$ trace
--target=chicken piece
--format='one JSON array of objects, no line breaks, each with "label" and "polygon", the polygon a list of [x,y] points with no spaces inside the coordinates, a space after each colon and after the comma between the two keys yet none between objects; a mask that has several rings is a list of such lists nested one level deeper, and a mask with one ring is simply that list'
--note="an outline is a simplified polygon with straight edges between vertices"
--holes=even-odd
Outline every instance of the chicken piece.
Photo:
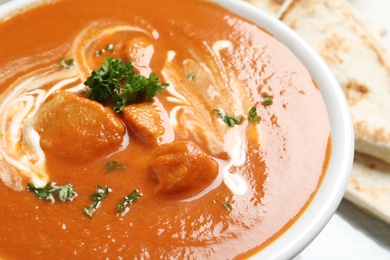
[{"label": "chicken piece", "polygon": [[41,106],[38,111],[34,116],[27,124],[26,129],[32,127],[40,135],[40,144],[43,150],[60,156],[66,158],[83,161],[110,154],[118,149],[121,145],[126,131],[123,123],[115,114],[112,110],[104,107],[99,103],[64,91],[57,91],[48,98]]},{"label": "chicken piece", "polygon": [[191,141],[187,140],[182,140],[161,145],[157,149],[154,157],[155,159],[150,162],[150,171],[152,179],[156,182],[156,193],[179,197],[182,198],[191,197],[199,193],[209,186],[216,178],[218,174],[218,164],[202,151],[198,145]]},{"label": "chicken piece", "polygon": [[145,103],[132,104],[125,107],[123,113],[123,119],[125,123],[129,126],[136,136],[138,138],[143,142],[150,145],[156,145],[162,143],[163,137],[165,131],[161,117],[159,112],[154,104],[149,102],[143,102]]}]

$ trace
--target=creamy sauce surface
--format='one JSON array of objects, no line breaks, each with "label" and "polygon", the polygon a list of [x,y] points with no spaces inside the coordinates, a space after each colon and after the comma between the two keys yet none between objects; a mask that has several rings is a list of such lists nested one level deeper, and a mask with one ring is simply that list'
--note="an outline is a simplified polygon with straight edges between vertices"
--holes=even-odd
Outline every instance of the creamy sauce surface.
[{"label": "creamy sauce surface", "polygon": [[[246,257],[261,249],[286,230],[309,203],[321,180],[329,153],[329,124],[325,106],[319,91],[305,68],[285,46],[257,26],[216,5],[204,1],[140,0],[110,2],[101,0],[64,0],[53,2],[20,14],[0,24],[0,35],[4,35],[0,52],[0,169],[0,259],[36,259],[44,257],[136,259],[175,258],[213,258],[226,259]],[[155,146],[146,144],[123,122],[123,134],[115,147],[93,157],[66,158],[45,146],[36,122],[42,105],[59,89],[80,96],[87,89],[83,83],[93,70],[101,65],[106,56],[132,61],[139,74],[147,76],[152,72],[169,85],[162,94],[157,95],[154,103],[160,112],[165,130],[159,145],[181,140],[192,140],[218,165],[217,177],[202,191],[184,198],[180,196],[162,196],[157,192],[148,167],[154,159]],[[49,181],[60,184],[71,183],[79,195],[74,200],[64,203],[39,200],[27,188],[28,181],[42,187]],[[109,187],[112,191],[102,202],[91,219],[83,213],[83,208],[91,204],[90,197],[97,184]],[[144,195],[132,204],[124,214],[115,214],[116,205],[136,188]],[[242,124],[228,127],[214,111],[218,109],[224,115],[243,117]],[[109,173],[104,172],[106,163],[112,161],[123,162],[128,167]],[[258,123],[248,120],[248,111],[255,106],[259,117]],[[74,58],[74,65],[69,68],[59,67],[59,61]],[[67,152],[77,144],[77,140],[64,140]],[[262,103],[265,94],[273,98],[273,103],[267,106]],[[115,121],[122,122],[122,116],[108,109]],[[232,206],[230,210],[223,206],[224,202]],[[60,120],[53,125],[62,125]]]}]

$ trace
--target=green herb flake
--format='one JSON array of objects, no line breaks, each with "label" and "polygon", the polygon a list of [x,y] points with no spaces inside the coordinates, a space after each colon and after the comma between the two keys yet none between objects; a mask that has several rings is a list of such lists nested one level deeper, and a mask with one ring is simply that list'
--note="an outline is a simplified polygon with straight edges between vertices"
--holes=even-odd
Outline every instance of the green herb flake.
[{"label": "green herb flake", "polygon": [[268,94],[264,95],[262,103],[267,106],[272,105],[273,101],[273,98],[269,96],[267,95]]},{"label": "green herb flake", "polygon": [[39,199],[50,200],[53,202],[57,199],[63,202],[65,202],[68,200],[73,200],[77,195],[76,191],[73,189],[72,185],[68,183],[62,186],[57,186],[56,183],[52,182],[47,183],[44,187],[40,188],[35,187],[35,185],[30,182],[29,182],[27,186],[28,190],[34,192],[35,196],[39,198]]},{"label": "green herb flake", "polygon": [[233,209],[231,205],[232,204],[229,204],[225,202],[218,200],[213,200],[213,203],[218,203],[218,202],[222,204],[228,211],[231,211]]},{"label": "green herb flake", "polygon": [[116,161],[111,161],[106,163],[106,173],[110,173],[116,170],[122,170],[126,168],[127,168],[127,164],[123,164]]},{"label": "green herb flake", "polygon": [[187,75],[187,79],[191,81],[195,78],[195,73],[193,72],[191,72]]},{"label": "green herb flake", "polygon": [[135,190],[128,196],[127,196],[118,204],[116,212],[117,214],[121,213],[126,210],[127,207],[132,204],[132,202],[136,199],[138,199],[143,195],[137,191],[139,190]]},{"label": "green herb flake", "polygon": [[257,114],[257,110],[256,107],[252,107],[249,111],[248,118],[250,121],[255,122],[259,122],[259,118]]},{"label": "green herb flake", "polygon": [[230,127],[234,126],[235,125],[239,124],[243,121],[243,117],[230,116],[224,115],[221,111],[217,109],[213,109],[213,112],[217,114],[222,120],[224,122]]},{"label": "green herb flake", "polygon": [[152,103],[153,97],[162,92],[162,88],[169,85],[166,83],[160,83],[159,80],[154,73],[150,74],[149,78],[136,74],[135,70],[130,61],[124,62],[120,59],[116,59],[110,58],[105,58],[104,63],[99,69],[95,69],[83,84],[89,87],[89,98],[98,102],[102,102],[109,99],[115,103],[114,110],[121,113],[126,105],[145,100]]},{"label": "green herb flake", "polygon": [[84,207],[83,210],[84,213],[91,218],[96,209],[98,208],[103,198],[105,198],[111,190],[106,186],[104,188],[99,185],[96,185],[96,192],[90,196],[92,202],[89,208]]},{"label": "green herb flake", "polygon": [[74,65],[74,59],[72,58],[65,60],[64,59],[60,61],[59,66],[64,68],[69,69],[70,67]]},{"label": "green herb flake", "polygon": [[114,45],[110,43],[110,45],[109,43],[106,47],[106,50],[112,53],[114,50]]},{"label": "green herb flake", "polygon": [[99,56],[107,51],[113,53],[114,51],[114,45],[112,43],[108,43],[106,47],[101,49],[97,51],[95,51],[95,55],[98,56]]},{"label": "green herb flake", "polygon": [[94,210],[93,208],[88,208],[84,207],[83,210],[84,213],[91,218],[92,218],[92,217]]}]

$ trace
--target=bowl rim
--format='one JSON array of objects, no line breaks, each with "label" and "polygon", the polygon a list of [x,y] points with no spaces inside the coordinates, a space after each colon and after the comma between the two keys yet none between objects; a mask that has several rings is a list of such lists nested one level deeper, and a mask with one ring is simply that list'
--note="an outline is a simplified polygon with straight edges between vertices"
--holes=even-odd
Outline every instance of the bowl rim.
[{"label": "bowl rim", "polygon": [[[250,21],[264,29],[289,48],[307,69],[319,88],[325,102],[329,117],[331,130],[332,150],[327,171],[315,196],[308,206],[294,224],[269,245],[251,257],[253,259],[292,259],[311,243],[327,224],[332,217],[343,197],[349,178],[354,156],[354,135],[351,117],[344,94],[338,82],[327,65],[322,59],[296,32],[276,18],[246,2],[239,0],[206,0],[217,4]],[[54,2],[57,0],[13,0],[0,5],[0,23],[24,11],[46,3]]]},{"label": "bowl rim", "polygon": [[349,178],[354,156],[354,134],[352,122],[347,102],[341,87],[326,63],[296,32],[276,18],[246,2],[234,0],[209,0],[243,17],[264,29],[289,48],[304,65],[318,86],[324,99],[330,122],[332,149],[327,170],[320,186],[312,201],[293,225],[269,245],[254,255],[251,259],[291,259],[296,256],[313,241],[331,219],[343,197]]}]

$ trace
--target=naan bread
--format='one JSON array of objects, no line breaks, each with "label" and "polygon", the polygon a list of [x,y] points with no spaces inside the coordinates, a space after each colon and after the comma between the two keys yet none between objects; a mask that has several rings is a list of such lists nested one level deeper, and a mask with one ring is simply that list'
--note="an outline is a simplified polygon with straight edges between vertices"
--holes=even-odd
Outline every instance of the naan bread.
[{"label": "naan bread", "polygon": [[[355,148],[357,152],[345,197],[355,204],[381,219],[390,224],[390,85],[390,59],[387,50],[381,45],[380,38],[384,30],[378,26],[373,26],[362,19],[352,5],[345,0],[294,0],[288,2],[284,9],[280,8],[283,4],[279,1],[279,10],[272,9],[270,13],[274,15],[278,13],[278,18],[293,29],[315,49],[326,62],[338,80],[344,92],[349,105],[355,132]],[[248,2],[256,2],[256,6],[267,12],[267,7],[276,1],[264,0],[253,0]]]},{"label": "naan bread", "polygon": [[292,28],[310,44],[322,57],[327,63],[338,80],[343,89],[349,105],[355,131],[355,141],[356,151],[376,157],[390,164],[390,62],[383,49],[378,42],[378,37],[371,32],[350,4],[344,0],[295,0],[281,16],[281,20]]},{"label": "naan bread", "polygon": [[390,224],[390,164],[384,163],[384,162],[369,156],[356,153],[349,183],[344,197],[364,210],[372,214]]},{"label": "naan bread", "polygon": [[245,2],[247,2],[253,5],[267,13],[277,18],[280,18],[281,16],[286,10],[293,1],[294,0],[245,0]]}]

